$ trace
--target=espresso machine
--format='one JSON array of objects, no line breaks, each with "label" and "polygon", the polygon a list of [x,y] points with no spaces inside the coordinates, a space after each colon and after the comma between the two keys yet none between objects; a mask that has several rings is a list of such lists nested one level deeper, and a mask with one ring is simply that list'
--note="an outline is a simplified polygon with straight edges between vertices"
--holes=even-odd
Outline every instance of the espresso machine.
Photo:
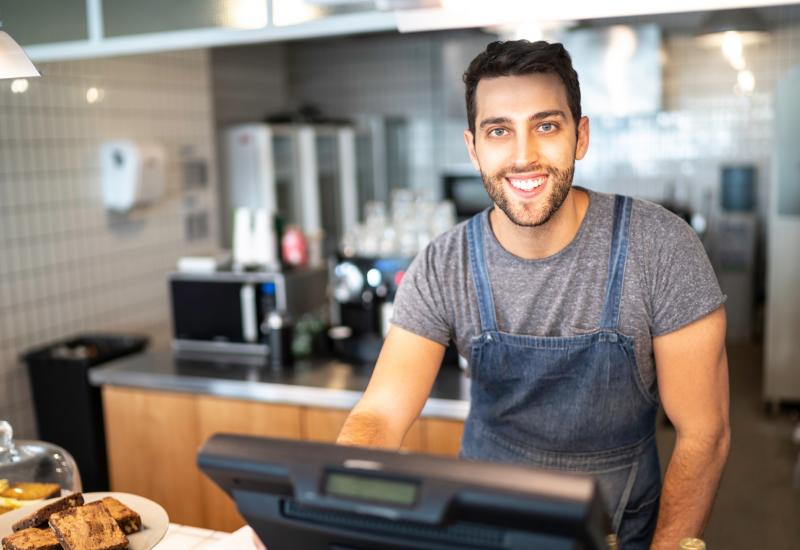
[{"label": "espresso machine", "polygon": [[331,284],[333,300],[332,318],[334,326],[330,333],[333,351],[338,358],[347,361],[361,363],[374,363],[378,356],[392,315],[394,298],[398,287],[412,258],[397,257],[377,258],[356,256],[347,258],[339,255],[331,271]]},{"label": "espresso machine", "polygon": [[[388,332],[393,312],[393,303],[398,288],[413,258],[407,257],[384,257],[378,258],[358,256],[344,257],[340,255],[330,271],[333,302],[332,320],[334,325],[329,334],[334,355],[344,361],[363,364],[374,364],[377,360],[385,337]],[[458,354],[452,341],[444,354],[443,365],[458,365]]]}]

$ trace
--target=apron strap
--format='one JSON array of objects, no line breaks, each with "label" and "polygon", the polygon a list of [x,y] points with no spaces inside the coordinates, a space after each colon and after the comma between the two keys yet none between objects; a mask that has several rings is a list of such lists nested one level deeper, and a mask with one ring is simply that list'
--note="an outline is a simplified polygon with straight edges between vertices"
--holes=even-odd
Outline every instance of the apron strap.
[{"label": "apron strap", "polygon": [[470,266],[477,297],[481,327],[481,332],[493,331],[497,330],[496,314],[490,284],[483,243],[483,218],[486,210],[472,217],[467,224],[467,232]]},{"label": "apron strap", "polygon": [[616,329],[618,324],[628,246],[629,231],[632,205],[634,201],[629,197],[615,195],[613,232],[608,267],[608,276],[602,313],[600,328],[605,329]]}]

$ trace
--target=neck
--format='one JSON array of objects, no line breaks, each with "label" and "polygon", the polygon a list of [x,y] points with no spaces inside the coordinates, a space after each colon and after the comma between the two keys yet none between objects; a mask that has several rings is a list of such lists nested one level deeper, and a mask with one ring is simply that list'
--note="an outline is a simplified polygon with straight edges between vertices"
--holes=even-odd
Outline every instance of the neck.
[{"label": "neck", "polygon": [[563,249],[575,238],[588,208],[589,198],[585,191],[572,188],[561,206],[545,224],[535,227],[520,226],[511,221],[502,210],[495,206],[490,213],[491,228],[502,247],[512,254],[523,259],[541,259],[557,253]]}]

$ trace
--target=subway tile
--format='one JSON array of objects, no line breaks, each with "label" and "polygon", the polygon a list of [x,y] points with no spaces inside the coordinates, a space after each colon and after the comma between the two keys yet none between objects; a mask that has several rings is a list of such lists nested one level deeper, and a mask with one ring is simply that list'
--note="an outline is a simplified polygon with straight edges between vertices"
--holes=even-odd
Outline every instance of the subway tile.
[{"label": "subway tile", "polygon": [[[128,137],[193,145],[206,154],[215,147],[208,59],[207,52],[190,52],[175,56],[152,55],[41,64],[46,77],[31,83],[28,93],[15,97],[0,84],[0,309],[0,344],[23,347],[38,337],[59,338],[81,328],[104,329],[105,322],[132,312],[140,327],[162,323],[167,314],[163,288],[166,269],[156,262],[163,248],[176,257],[184,253],[180,238],[164,238],[164,229],[178,236],[179,221],[172,225],[161,218],[175,215],[174,210],[157,206],[140,212],[140,228],[120,233],[112,226],[100,200],[99,147],[101,141]],[[13,407],[27,430],[32,426],[30,397],[21,392]],[[86,100],[86,91],[91,85],[106,90],[104,100],[91,106]],[[179,191],[175,180],[177,163],[171,162],[169,189]],[[215,194],[215,172],[210,164],[208,195]],[[0,357],[0,373],[16,367],[6,358]],[[120,287],[132,289],[121,297]],[[170,146],[172,156],[178,147]]]}]

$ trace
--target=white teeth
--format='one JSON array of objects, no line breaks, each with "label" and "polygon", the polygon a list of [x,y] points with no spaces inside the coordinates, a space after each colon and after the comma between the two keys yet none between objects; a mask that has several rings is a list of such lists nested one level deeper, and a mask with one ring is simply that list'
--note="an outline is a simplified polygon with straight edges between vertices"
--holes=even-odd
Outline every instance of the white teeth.
[{"label": "white teeth", "polygon": [[519,179],[509,179],[510,183],[516,188],[525,191],[529,191],[543,184],[546,179],[545,177],[540,178],[523,180]]}]

